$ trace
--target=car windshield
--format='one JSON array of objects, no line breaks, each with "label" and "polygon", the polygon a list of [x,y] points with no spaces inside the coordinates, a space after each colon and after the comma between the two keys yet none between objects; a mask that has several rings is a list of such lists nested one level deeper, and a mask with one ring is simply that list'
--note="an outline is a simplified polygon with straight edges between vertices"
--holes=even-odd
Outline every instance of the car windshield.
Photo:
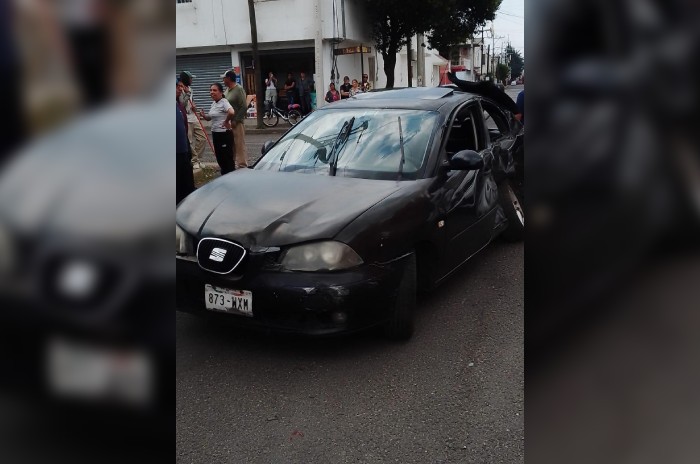
[{"label": "car windshield", "polygon": [[[416,179],[427,158],[428,149],[438,116],[436,112],[414,110],[353,108],[349,109],[330,109],[313,112],[290,131],[256,164],[254,169],[332,175],[331,165],[334,161],[337,165],[336,176],[374,179],[397,179],[399,171],[402,179]],[[400,169],[403,143],[404,164]]]}]

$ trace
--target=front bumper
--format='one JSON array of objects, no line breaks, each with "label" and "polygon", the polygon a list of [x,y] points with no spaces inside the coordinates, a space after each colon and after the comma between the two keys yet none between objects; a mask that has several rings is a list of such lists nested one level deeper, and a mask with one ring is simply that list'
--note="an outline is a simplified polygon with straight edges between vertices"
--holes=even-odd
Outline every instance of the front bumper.
[{"label": "front bumper", "polygon": [[348,271],[320,273],[314,272],[288,272],[269,270],[254,270],[255,266],[247,264],[242,274],[219,275],[202,270],[196,262],[177,258],[177,310],[204,316],[214,316],[221,313],[207,310],[205,304],[205,285],[251,291],[253,296],[253,317],[225,313],[221,315],[240,325],[308,335],[328,335],[361,330],[387,322],[400,280],[405,260],[400,259],[384,264],[365,264]]}]

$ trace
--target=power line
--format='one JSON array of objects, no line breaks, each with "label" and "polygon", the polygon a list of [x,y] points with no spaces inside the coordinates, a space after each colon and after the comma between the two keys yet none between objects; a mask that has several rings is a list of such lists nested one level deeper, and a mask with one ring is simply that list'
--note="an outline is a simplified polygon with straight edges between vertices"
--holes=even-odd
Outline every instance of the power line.
[{"label": "power line", "polygon": [[518,18],[524,19],[524,16],[519,15],[499,10],[498,12],[497,10],[497,14],[501,14]]}]

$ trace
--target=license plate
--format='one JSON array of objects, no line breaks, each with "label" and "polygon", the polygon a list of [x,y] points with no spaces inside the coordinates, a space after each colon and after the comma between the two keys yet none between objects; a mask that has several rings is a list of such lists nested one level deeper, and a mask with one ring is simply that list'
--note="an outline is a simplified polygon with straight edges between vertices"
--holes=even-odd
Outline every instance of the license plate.
[{"label": "license plate", "polygon": [[252,303],[252,292],[245,290],[235,290],[217,287],[207,284],[205,286],[205,305],[208,310],[224,312],[252,317],[253,316]]},{"label": "license plate", "polygon": [[152,400],[154,378],[154,370],[151,357],[144,352],[137,349],[112,349],[56,338],[47,343],[46,360],[47,378],[52,394],[58,397],[70,397],[88,400],[115,400],[141,406],[149,405]]}]

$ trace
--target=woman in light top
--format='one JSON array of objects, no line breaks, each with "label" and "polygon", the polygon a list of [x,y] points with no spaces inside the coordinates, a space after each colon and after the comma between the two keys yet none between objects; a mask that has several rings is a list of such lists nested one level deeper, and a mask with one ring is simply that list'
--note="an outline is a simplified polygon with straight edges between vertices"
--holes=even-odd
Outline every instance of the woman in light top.
[{"label": "woman in light top", "polygon": [[212,121],[211,130],[216,158],[221,170],[221,176],[235,170],[235,165],[233,155],[233,139],[231,123],[234,117],[234,112],[233,108],[227,99],[223,95],[223,88],[222,84],[217,82],[210,85],[210,95],[213,101],[208,114],[200,110],[200,117],[208,121]]},{"label": "woman in light top", "polygon": [[352,97],[358,94],[363,92],[361,88],[357,79],[353,79],[352,82],[352,86],[349,91],[349,95]]}]

